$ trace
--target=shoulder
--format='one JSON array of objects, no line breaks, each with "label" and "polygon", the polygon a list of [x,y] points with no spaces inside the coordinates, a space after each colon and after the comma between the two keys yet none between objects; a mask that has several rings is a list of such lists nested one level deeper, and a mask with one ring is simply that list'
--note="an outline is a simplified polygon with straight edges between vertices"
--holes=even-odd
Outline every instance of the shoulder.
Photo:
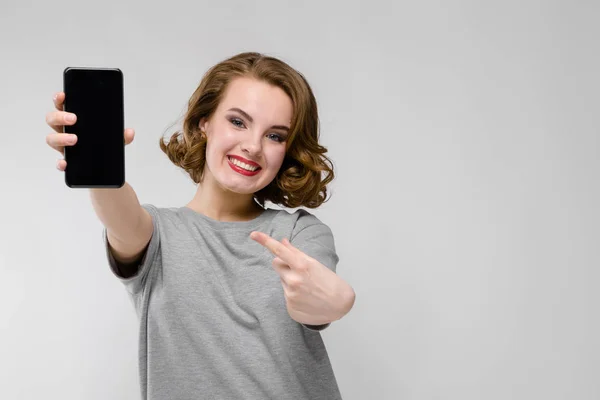
[{"label": "shoulder", "polygon": [[289,240],[291,244],[311,257],[316,259],[334,272],[339,261],[339,258],[336,252],[335,240],[331,228],[314,214],[303,209],[298,209],[293,212],[284,211],[288,214],[281,217],[288,218],[291,225]]},{"label": "shoulder", "polygon": [[182,222],[186,217],[181,207],[168,207],[158,206],[154,204],[149,203],[145,203],[140,205],[151,215],[155,227],[161,227],[162,229],[176,227],[181,226]]},{"label": "shoulder", "polygon": [[140,205],[152,215],[164,218],[181,218],[183,210],[183,207],[170,207],[158,206],[154,204],[148,203],[144,203]]},{"label": "shoulder", "polygon": [[332,232],[329,226],[320,219],[314,214],[304,209],[297,209],[293,211],[283,210],[273,210],[277,212],[275,218],[277,220],[283,222],[283,221],[291,227],[291,238],[297,235],[301,232],[307,233],[312,232],[316,234],[325,233],[332,235]]},{"label": "shoulder", "polygon": [[303,238],[311,239],[310,238],[329,241],[333,241],[333,232],[329,226],[314,214],[303,209],[297,209],[294,214],[295,222],[290,241],[294,240],[294,238],[305,237]]}]

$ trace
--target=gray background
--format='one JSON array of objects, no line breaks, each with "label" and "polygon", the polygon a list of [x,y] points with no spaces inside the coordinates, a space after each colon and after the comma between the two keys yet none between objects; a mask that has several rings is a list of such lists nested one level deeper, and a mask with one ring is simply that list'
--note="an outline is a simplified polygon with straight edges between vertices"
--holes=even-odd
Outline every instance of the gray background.
[{"label": "gray background", "polygon": [[138,399],[136,316],[123,287],[109,272],[101,241],[101,226],[92,209],[87,190],[69,190],[55,164],[60,155],[46,145],[45,114],[53,109],[51,96],[62,89],[62,70],[67,66],[119,67],[124,71],[126,126],[136,129],[136,140],[127,149],[127,178],[142,201],[162,206],[182,206],[193,196],[196,186],[159,151],[158,138],[182,118],[188,99],[208,67],[240,51],[254,50],[280,57],[302,72],[310,81],[320,105],[322,143],[329,148],[337,173],[331,201],[313,212],[332,228],[340,256],[338,274],[354,287],[358,296],[353,311],[323,333],[344,399],[566,399],[589,400],[600,398],[599,248],[600,226],[599,46],[600,3],[591,1],[323,2],[276,1],[178,2],[20,2],[3,0],[0,7],[2,151],[0,213],[0,399]]}]

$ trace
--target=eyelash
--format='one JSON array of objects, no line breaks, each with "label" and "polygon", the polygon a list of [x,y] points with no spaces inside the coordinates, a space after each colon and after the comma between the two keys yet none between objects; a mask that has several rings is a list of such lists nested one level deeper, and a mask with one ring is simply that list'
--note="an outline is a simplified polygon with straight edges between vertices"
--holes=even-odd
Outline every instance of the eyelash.
[{"label": "eyelash", "polygon": [[[243,122],[241,119],[237,118],[230,118],[229,120],[235,127],[240,128],[242,127],[235,123],[237,122],[241,122],[243,126]],[[283,136],[276,134],[271,134],[274,135],[279,139],[276,141],[280,143],[285,141],[285,139]]]}]

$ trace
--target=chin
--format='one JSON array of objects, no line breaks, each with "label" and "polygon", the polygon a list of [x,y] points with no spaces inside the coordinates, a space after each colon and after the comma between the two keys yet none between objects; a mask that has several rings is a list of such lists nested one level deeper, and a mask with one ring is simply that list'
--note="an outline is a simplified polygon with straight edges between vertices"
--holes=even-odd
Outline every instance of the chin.
[{"label": "chin", "polygon": [[253,194],[259,191],[267,185],[257,184],[256,183],[252,184],[244,184],[233,180],[228,176],[225,180],[220,180],[219,184],[224,188],[234,193],[247,195],[248,194]]}]

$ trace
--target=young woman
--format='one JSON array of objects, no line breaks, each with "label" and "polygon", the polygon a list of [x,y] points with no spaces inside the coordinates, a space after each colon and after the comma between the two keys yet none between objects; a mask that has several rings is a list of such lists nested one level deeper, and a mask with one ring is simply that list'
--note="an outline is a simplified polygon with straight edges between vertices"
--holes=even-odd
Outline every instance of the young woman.
[{"label": "young woman", "polygon": [[[118,189],[90,189],[92,204],[103,225],[107,257],[112,272],[125,284],[139,318],[139,375],[143,399],[314,399],[332,400],[342,398],[319,331],[350,312],[356,296],[352,288],[335,273],[338,261],[331,229],[312,214],[302,209],[292,212],[265,207],[265,200],[286,207],[316,208],[326,200],[326,186],[333,178],[333,168],[327,164],[326,149],[318,143],[318,108],[311,89],[302,75],[281,60],[256,53],[241,53],[210,68],[191,97],[182,132],[175,132],[168,142],[161,138],[160,146],[172,162],[186,171],[197,185],[196,194],[186,206],[166,208],[140,204],[132,187],[127,184]],[[63,125],[72,125],[77,117],[61,110],[65,99],[62,91],[53,98],[57,111],[47,113],[46,121],[56,132],[47,136],[47,143],[64,155],[64,147],[76,144],[76,135],[61,133]],[[125,130],[126,145],[133,140],[134,130]],[[68,166],[61,159],[56,167],[63,172]]]}]

